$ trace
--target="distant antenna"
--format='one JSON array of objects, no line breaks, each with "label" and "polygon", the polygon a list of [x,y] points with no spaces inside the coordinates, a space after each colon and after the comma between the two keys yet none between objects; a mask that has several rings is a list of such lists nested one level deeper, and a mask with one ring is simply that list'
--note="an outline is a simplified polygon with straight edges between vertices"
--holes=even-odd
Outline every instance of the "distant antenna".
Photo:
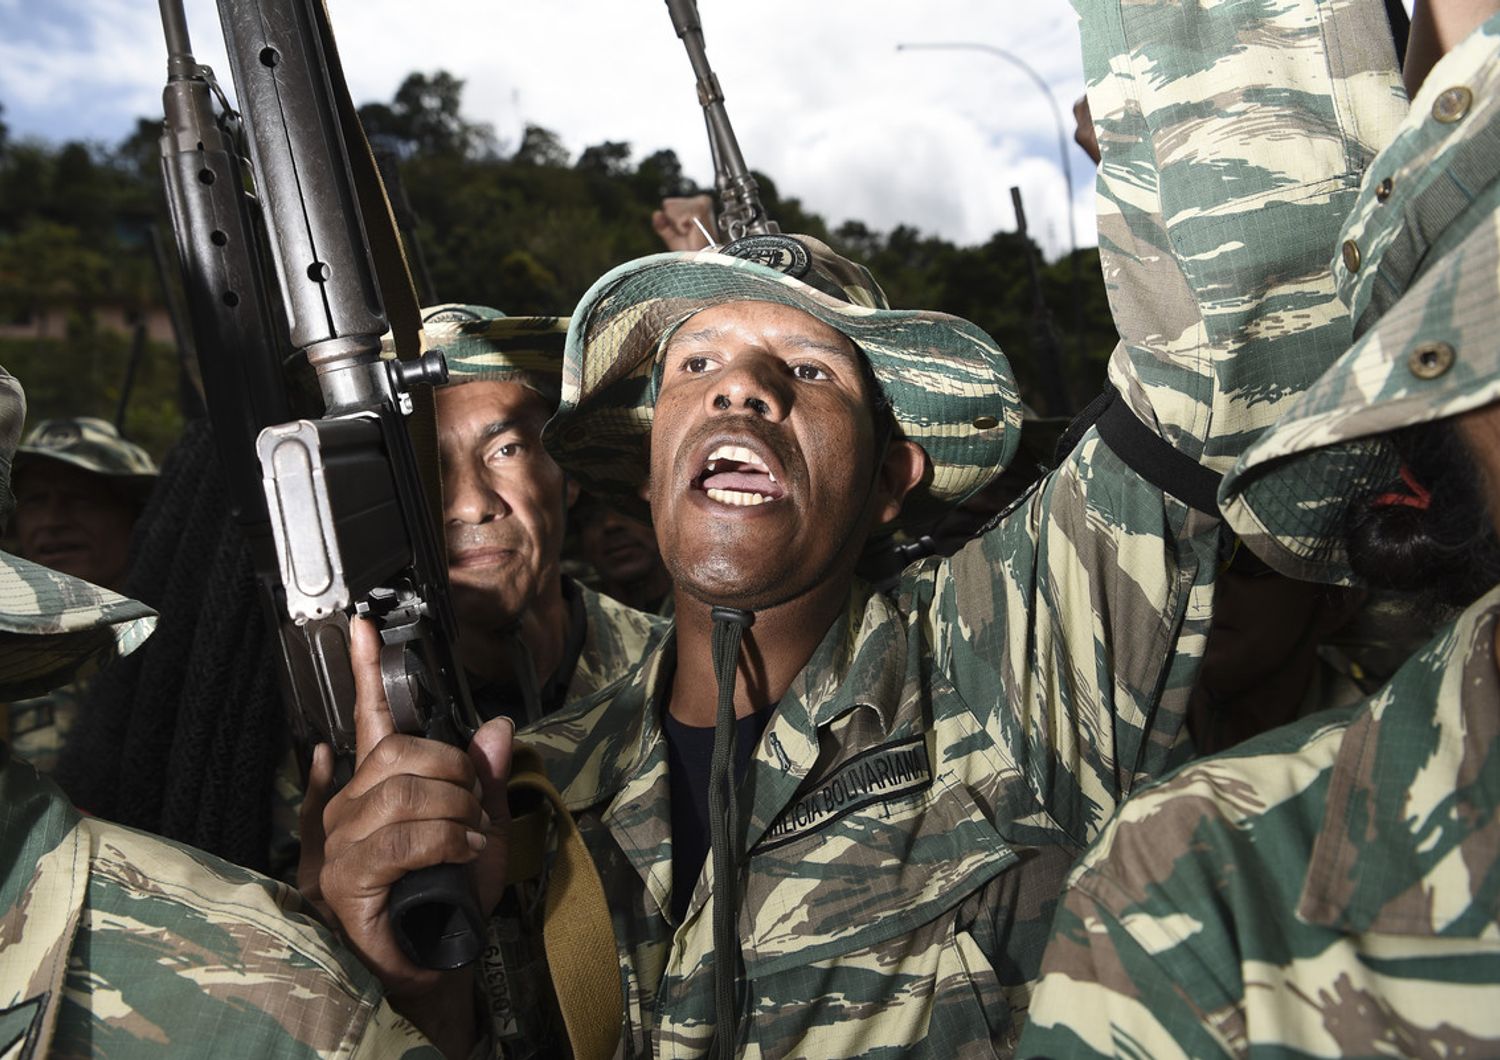
[{"label": "distant antenna", "polygon": [[675,31],[684,44],[697,81],[698,98],[704,112],[721,210],[718,220],[721,231],[730,242],[746,236],[779,233],[780,226],[767,217],[760,198],[758,185],[745,163],[725,108],[722,89],[708,62],[696,0],[665,0]]}]

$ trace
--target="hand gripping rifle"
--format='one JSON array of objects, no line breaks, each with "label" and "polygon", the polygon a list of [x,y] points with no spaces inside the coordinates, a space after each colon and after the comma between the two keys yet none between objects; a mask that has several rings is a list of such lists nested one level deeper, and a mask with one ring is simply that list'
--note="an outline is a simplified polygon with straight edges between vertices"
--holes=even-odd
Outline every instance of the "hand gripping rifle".
[{"label": "hand gripping rifle", "polygon": [[[441,353],[414,354],[419,319],[389,212],[345,86],[321,0],[220,0],[219,9],[244,125],[207,70],[193,59],[181,0],[160,0],[169,56],[163,164],[210,415],[225,466],[235,517],[250,538],[264,595],[273,603],[294,727],[307,739],[330,742],[347,780],[355,747],[348,624],[351,613],[371,618],[380,630],[384,688],[397,730],[465,746],[479,723],[455,651],[456,631],[440,537],[436,483],[422,476],[416,445],[434,449],[430,386],[447,379]],[[398,940],[415,963],[434,968],[457,968],[479,955],[484,923],[463,867],[446,863],[407,874],[391,891],[391,916]],[[390,309],[399,359],[380,357]],[[280,296],[271,296],[271,264]]]},{"label": "hand gripping rifle", "polygon": [[718,220],[721,233],[729,242],[751,235],[775,234],[780,231],[779,225],[768,218],[760,199],[758,184],[747,167],[725,109],[722,89],[707,59],[701,22],[695,0],[665,0],[677,35],[683,42],[697,80],[698,98],[704,112],[721,210]]}]

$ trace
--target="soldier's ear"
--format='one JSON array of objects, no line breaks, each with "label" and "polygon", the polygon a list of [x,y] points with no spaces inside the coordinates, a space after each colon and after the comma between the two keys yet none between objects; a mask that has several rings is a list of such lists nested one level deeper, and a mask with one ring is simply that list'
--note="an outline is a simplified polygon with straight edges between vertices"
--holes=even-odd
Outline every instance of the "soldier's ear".
[{"label": "soldier's ear", "polygon": [[876,527],[888,524],[898,516],[905,498],[927,475],[927,455],[919,445],[910,441],[898,439],[890,441],[885,452],[876,484],[874,512]]},{"label": "soldier's ear", "polygon": [[581,488],[577,481],[570,476],[565,479],[565,505],[567,509],[572,509],[581,494]]}]

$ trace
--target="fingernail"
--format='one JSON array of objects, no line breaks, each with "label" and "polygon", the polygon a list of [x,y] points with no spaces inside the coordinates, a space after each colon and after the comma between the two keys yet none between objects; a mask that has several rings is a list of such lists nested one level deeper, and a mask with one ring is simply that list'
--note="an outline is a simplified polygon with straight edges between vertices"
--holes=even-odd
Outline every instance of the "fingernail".
[{"label": "fingernail", "polygon": [[483,850],[487,844],[488,840],[484,834],[471,830],[466,830],[466,837],[469,845],[473,851],[477,852]]}]

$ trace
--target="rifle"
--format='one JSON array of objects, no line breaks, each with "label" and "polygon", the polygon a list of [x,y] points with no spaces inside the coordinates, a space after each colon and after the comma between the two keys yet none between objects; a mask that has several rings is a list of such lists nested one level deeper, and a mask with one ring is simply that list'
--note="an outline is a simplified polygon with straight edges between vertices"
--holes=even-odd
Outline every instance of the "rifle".
[{"label": "rifle", "polygon": [[768,218],[760,199],[758,184],[746,165],[724,105],[724,96],[718,80],[708,62],[696,0],[665,0],[675,31],[684,44],[697,81],[698,98],[704,112],[721,209],[718,221],[720,230],[730,242],[751,235],[775,234],[780,231],[779,225]]},{"label": "rifle", "polygon": [[[169,55],[163,163],[210,416],[223,455],[234,515],[249,535],[262,589],[274,612],[294,726],[302,737],[331,743],[347,780],[355,747],[348,623],[352,613],[371,619],[380,631],[384,687],[397,730],[465,746],[479,723],[454,649],[457,635],[438,525],[435,481],[423,478],[409,421],[432,429],[430,386],[447,380],[441,352],[382,360],[388,306],[398,352],[414,351],[418,315],[385,200],[344,84],[321,0],[220,0],[219,12],[244,121],[229,105],[210,71],[193,60],[182,0],[159,0]],[[440,864],[409,873],[391,891],[392,926],[408,957],[425,967],[454,969],[478,957],[485,925],[462,866]],[[272,266],[280,297],[271,297]]]}]

